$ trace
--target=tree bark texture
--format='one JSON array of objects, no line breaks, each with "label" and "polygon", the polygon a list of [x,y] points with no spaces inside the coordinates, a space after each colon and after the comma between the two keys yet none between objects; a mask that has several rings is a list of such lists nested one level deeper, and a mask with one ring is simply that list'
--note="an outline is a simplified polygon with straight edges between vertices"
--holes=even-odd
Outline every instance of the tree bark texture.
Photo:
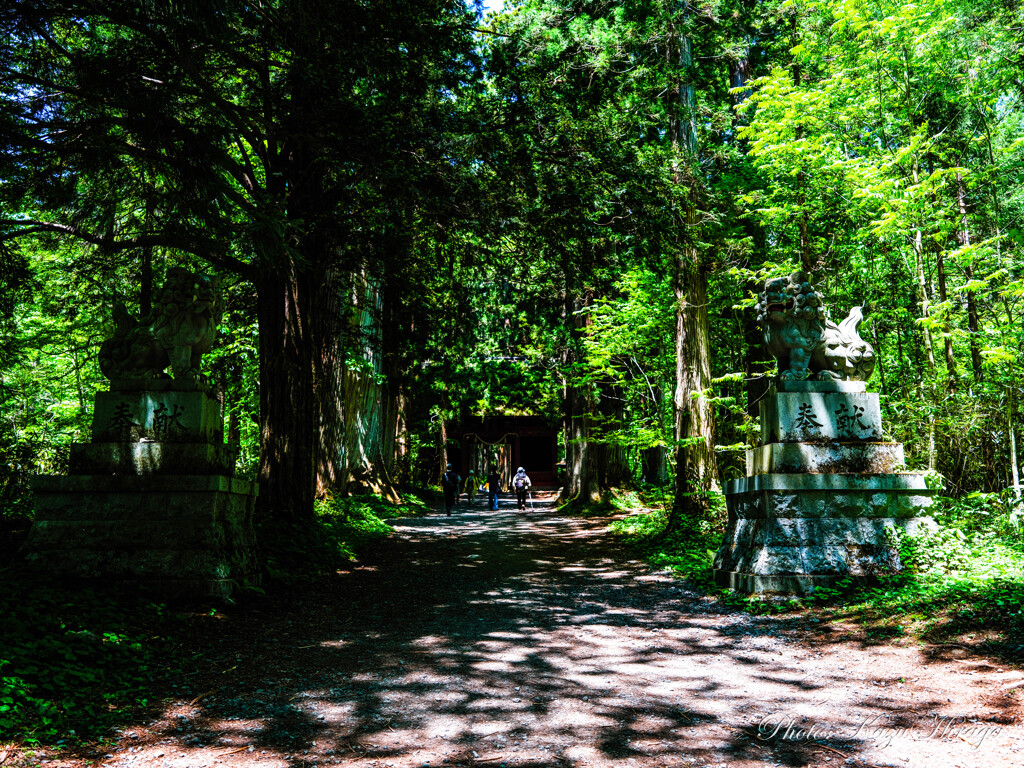
[{"label": "tree bark texture", "polygon": [[596,448],[590,441],[591,419],[595,407],[594,396],[588,383],[576,381],[572,369],[582,358],[582,337],[590,320],[589,315],[578,312],[590,303],[591,296],[574,297],[567,292],[565,301],[567,321],[570,329],[570,340],[564,358],[566,372],[564,406],[564,414],[567,482],[563,494],[566,499],[595,502],[600,500],[600,491],[597,462],[598,458]]},{"label": "tree bark texture", "polygon": [[709,492],[718,490],[713,409],[705,394],[711,380],[709,326],[707,308],[707,275],[696,263],[695,254],[686,249],[677,260],[675,280],[676,312],[676,388],[674,393],[676,454],[675,499],[670,524],[679,524],[685,519],[704,519],[710,508]]},{"label": "tree bark texture", "polygon": [[[642,478],[644,482],[654,485],[663,485],[666,481],[666,449],[662,444],[641,450]],[[664,390],[660,383],[651,387],[653,417],[660,428],[664,426],[663,413]]]},{"label": "tree bark texture", "polygon": [[[948,320],[944,324],[944,355],[947,372],[947,391],[954,392],[957,388],[957,370],[954,355],[951,331]],[[936,248],[936,271],[940,301],[948,314],[947,297],[947,285],[944,253],[941,248]]]},{"label": "tree bark texture", "polygon": [[[967,319],[969,334],[969,342],[971,355],[972,371],[975,381],[980,383],[983,375],[982,358],[978,342],[979,322],[977,300],[974,291],[967,291]],[[961,174],[957,174],[956,196],[961,226],[957,233],[958,244],[962,247],[967,247],[971,245],[971,240],[965,196],[965,186]],[[968,264],[965,268],[965,276],[969,282],[973,280],[973,266]]]},{"label": "tree bark texture", "polygon": [[[683,235],[686,243],[675,256],[673,281],[676,304],[675,330],[676,380],[674,407],[676,450],[675,500],[669,522],[670,527],[678,526],[684,520],[705,518],[710,506],[707,492],[717,487],[717,465],[714,452],[714,430],[713,411],[704,393],[710,385],[710,339],[707,306],[707,276],[700,262],[700,254],[693,242],[698,220],[696,202],[700,175],[694,175],[690,182],[690,198],[686,203]],[[674,161],[673,174],[677,183],[683,183],[684,164],[680,158],[695,162],[699,150],[696,129],[695,89],[691,80],[693,61],[690,37],[671,28],[667,50],[669,61],[677,65],[675,82],[669,86],[669,99],[674,92],[680,102],[669,110],[669,138],[677,156]],[[688,5],[683,5],[683,21],[687,22],[690,11]]]},{"label": "tree bark texture", "polygon": [[260,360],[260,447],[258,511],[261,517],[286,522],[302,522],[312,520],[316,485],[314,451],[317,434],[317,416],[313,379],[313,349],[310,326],[312,295],[310,275],[291,262],[288,270],[273,270],[263,274],[257,283]]},{"label": "tree bark texture", "polygon": [[[632,477],[629,469],[627,448],[620,442],[604,439],[600,444],[595,460],[598,476],[597,482],[601,491],[631,484]],[[625,421],[624,404],[621,388],[605,381],[599,388],[598,410],[600,414],[602,432],[606,434],[621,429]]]}]

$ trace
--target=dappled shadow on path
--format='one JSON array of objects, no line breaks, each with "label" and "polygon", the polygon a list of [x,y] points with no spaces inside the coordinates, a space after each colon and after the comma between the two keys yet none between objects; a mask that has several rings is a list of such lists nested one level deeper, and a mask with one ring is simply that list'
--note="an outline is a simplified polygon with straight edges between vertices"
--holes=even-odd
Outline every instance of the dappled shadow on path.
[{"label": "dappled shadow on path", "polygon": [[[913,701],[901,696],[899,679],[912,651],[805,644],[797,635],[798,624],[735,613],[632,560],[608,540],[600,521],[563,518],[546,503],[529,512],[461,510],[454,516],[395,521],[400,533],[354,569],[218,622],[209,622],[196,642],[209,648],[186,684],[207,694],[166,714],[162,744],[148,745],[138,758],[162,748],[161,764],[189,766],[224,763],[306,766],[353,762],[380,766],[465,765],[808,765],[852,758],[860,765],[913,765],[958,752],[971,755],[970,739],[936,737],[898,742],[890,734],[900,727],[929,733],[921,718],[965,715],[966,701],[947,697],[941,674],[916,686]],[[800,734],[814,723],[813,740]]]}]

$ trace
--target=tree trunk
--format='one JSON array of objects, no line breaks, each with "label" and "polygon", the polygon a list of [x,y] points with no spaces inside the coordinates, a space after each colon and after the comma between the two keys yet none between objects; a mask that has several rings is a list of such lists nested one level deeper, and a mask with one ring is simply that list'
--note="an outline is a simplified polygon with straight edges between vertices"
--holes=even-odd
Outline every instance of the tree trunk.
[{"label": "tree trunk", "polygon": [[439,428],[439,448],[438,453],[439,457],[438,480],[447,470],[448,459],[447,446],[447,426],[445,418],[443,414],[438,416]]},{"label": "tree trunk", "polygon": [[[590,441],[591,419],[595,404],[589,383],[574,381],[571,371],[566,378],[564,403],[565,407],[566,463],[567,479],[564,494],[564,499],[577,500],[586,503],[599,501],[601,497],[597,465],[600,453]],[[565,357],[567,370],[583,359],[581,338],[590,322],[590,316],[578,312],[590,303],[591,296],[572,297],[567,290],[565,311],[571,334]]]},{"label": "tree trunk", "polygon": [[605,438],[602,442],[600,454],[595,461],[598,474],[598,485],[602,491],[631,485],[632,478],[629,468],[627,451],[621,440],[608,438],[609,433],[620,431],[625,420],[624,405],[621,388],[607,382],[601,384],[598,408],[602,417],[602,430],[605,434]]},{"label": "tree trunk", "polygon": [[[947,388],[949,392],[955,392],[957,388],[957,373],[953,350],[952,338],[947,320],[945,324],[944,341],[944,353],[947,372]],[[947,286],[944,253],[941,248],[936,248],[936,261],[939,298],[944,307],[948,318],[947,293]]]},{"label": "tree trunk", "polygon": [[[675,256],[673,282],[676,302],[675,319],[676,384],[674,399],[676,454],[675,499],[669,522],[669,528],[679,526],[683,521],[706,518],[710,505],[707,492],[717,487],[717,465],[714,452],[714,434],[713,411],[704,393],[710,385],[710,347],[707,305],[707,276],[700,262],[700,255],[694,243],[698,218],[696,203],[699,176],[690,179],[690,198],[686,204],[684,240],[686,244]],[[669,137],[677,156],[674,161],[673,174],[677,183],[683,183],[684,168],[678,157],[694,162],[698,154],[696,127],[695,90],[690,78],[693,63],[690,38],[671,29],[667,55],[678,64],[678,79],[669,89],[669,99],[678,94],[680,107],[669,109]],[[684,4],[684,21],[690,8]],[[678,47],[674,52],[672,42]]]},{"label": "tree trunk", "polygon": [[710,345],[707,306],[707,275],[694,261],[695,254],[685,251],[677,261],[675,281],[676,309],[676,388],[674,398],[675,411],[676,465],[675,500],[669,526],[678,525],[685,520],[706,519],[710,506],[709,492],[718,489],[715,451],[713,409],[704,393],[710,385]]},{"label": "tree trunk", "polygon": [[1016,441],[1014,417],[1014,381],[1011,379],[1008,386],[1007,409],[1007,421],[1009,436],[1010,463],[1011,467],[1012,485],[1015,501],[1018,505],[1021,500],[1021,493]]},{"label": "tree trunk", "polygon": [[406,406],[404,389],[398,380],[398,376],[391,366],[386,366],[385,383],[381,390],[382,410],[382,428],[380,432],[380,440],[376,448],[383,472],[394,489],[408,482],[408,440],[405,410]]},{"label": "tree trunk", "polygon": [[[915,297],[920,315],[926,322],[930,317],[930,308],[928,287],[924,264],[923,238],[921,229],[917,228],[912,239],[915,267]],[[934,370],[935,366],[935,358],[933,348],[931,332],[929,328],[925,323],[922,327],[922,338],[929,369]]]},{"label": "tree trunk", "polygon": [[330,490],[345,491],[347,486],[349,464],[346,450],[346,414],[353,391],[345,369],[346,341],[342,320],[347,314],[343,310],[349,303],[347,292],[347,280],[343,279],[339,269],[334,267],[326,272],[317,287],[315,296],[316,304],[312,322],[314,349],[314,392],[317,414],[314,422],[316,426],[315,461],[316,477],[315,492],[318,498],[322,497]]},{"label": "tree trunk", "polygon": [[[644,482],[654,485],[664,485],[666,480],[666,450],[664,445],[657,445],[643,450],[641,454],[642,476]],[[661,434],[664,426],[663,411],[664,390],[660,383],[651,386],[653,419]]]},{"label": "tree trunk", "polygon": [[314,517],[315,480],[314,445],[317,439],[312,350],[309,321],[312,300],[309,275],[291,261],[289,269],[269,271],[261,275],[257,283],[260,363],[260,449],[258,510],[261,518],[296,523],[310,522]]},{"label": "tree trunk", "polygon": [[[798,220],[798,243],[801,267],[804,272],[809,274],[813,272],[816,265],[816,259],[812,250],[809,219],[807,211],[807,176],[805,170],[799,169],[796,176],[797,196],[796,202],[800,212]],[[800,43],[797,11],[795,7],[791,21],[791,40],[793,49]],[[794,86],[799,87],[802,82],[802,68],[798,60],[793,59],[790,64]],[[804,134],[803,125],[797,125],[794,133],[796,141],[802,141]]]},{"label": "tree trunk", "polygon": [[[969,342],[971,354],[972,372],[976,382],[981,383],[983,375],[982,359],[978,342],[979,322],[977,300],[974,291],[967,291],[967,310],[968,316]],[[968,247],[971,243],[970,231],[968,222],[964,183],[961,174],[957,174],[956,195],[961,224],[957,234],[958,243],[962,247]],[[965,276],[969,282],[973,279],[973,264],[969,264],[965,269]]]},{"label": "tree trunk", "polygon": [[874,348],[876,353],[876,367],[878,371],[880,380],[880,393],[883,398],[888,397],[888,391],[885,372],[884,356],[882,342],[881,338],[878,332],[878,322],[872,322],[872,331],[874,344]]}]

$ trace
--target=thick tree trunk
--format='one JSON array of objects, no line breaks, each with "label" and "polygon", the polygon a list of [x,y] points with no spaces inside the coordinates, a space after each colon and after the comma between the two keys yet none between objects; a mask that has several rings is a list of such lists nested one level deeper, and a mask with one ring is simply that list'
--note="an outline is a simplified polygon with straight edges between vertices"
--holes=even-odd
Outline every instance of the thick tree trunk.
[{"label": "thick tree trunk", "polygon": [[[406,282],[400,276],[391,271],[385,277],[381,286],[380,318],[382,388],[383,410],[380,451],[385,470],[396,488],[412,483],[412,474],[408,420],[407,379],[405,373],[409,365],[407,339],[413,334],[410,323],[404,312],[405,305],[402,289]],[[389,242],[387,247],[405,254],[408,245],[403,238]],[[393,229],[403,232],[407,231],[400,221]]]},{"label": "thick tree trunk", "polygon": [[[707,304],[707,276],[700,262],[700,255],[693,243],[697,226],[696,199],[700,181],[695,175],[690,181],[691,190],[684,221],[686,244],[675,257],[673,281],[676,303],[675,349],[676,353],[676,386],[674,396],[675,436],[676,440],[675,499],[669,522],[669,528],[680,526],[683,521],[706,518],[710,505],[707,491],[717,488],[717,465],[714,452],[714,426],[712,409],[704,393],[710,385],[710,346]],[[671,29],[667,55],[678,64],[678,79],[669,90],[679,96],[679,108],[669,110],[669,137],[676,152],[693,162],[699,153],[696,126],[695,90],[690,78],[693,62],[690,38]],[[677,183],[684,182],[684,167],[682,161],[674,160],[673,174]],[[690,8],[684,4],[684,21]]]},{"label": "thick tree trunk", "polygon": [[564,495],[566,499],[586,498],[590,485],[596,486],[596,481],[591,478],[590,467],[592,463],[592,447],[589,443],[589,399],[585,391],[567,380],[565,391],[566,482]]},{"label": "thick tree trunk", "polygon": [[645,483],[658,486],[665,484],[666,476],[666,452],[664,446],[655,446],[643,450],[641,454],[642,476]]},{"label": "thick tree trunk", "polygon": [[313,382],[313,346],[309,327],[312,299],[309,274],[301,271],[293,262],[288,270],[266,271],[257,282],[260,355],[260,450],[258,511],[262,519],[298,523],[311,521],[314,515],[315,479],[314,447],[317,437],[317,412]]},{"label": "thick tree trunk", "polygon": [[[595,458],[599,488],[603,491],[613,488],[623,487],[631,484],[632,478],[629,467],[627,450],[620,440],[602,440],[601,450]],[[605,382],[600,388],[600,397],[598,408],[601,415],[602,431],[606,434],[621,429],[625,419],[623,394],[620,388]]]},{"label": "thick tree trunk", "polygon": [[681,254],[677,262],[675,280],[676,310],[676,388],[674,397],[676,452],[675,498],[670,525],[680,525],[684,520],[705,519],[710,508],[709,492],[717,490],[717,464],[715,452],[713,409],[705,394],[710,384],[710,344],[707,308],[707,274],[696,264],[695,255],[689,249]]},{"label": "thick tree trunk", "polygon": [[379,443],[376,447],[383,472],[389,483],[395,489],[408,481],[408,439],[405,409],[405,394],[403,388],[397,381],[397,375],[390,371],[381,394],[383,409]]},{"label": "thick tree trunk", "polygon": [[[567,478],[563,496],[566,500],[578,500],[585,503],[599,501],[601,497],[597,465],[599,452],[590,441],[591,418],[595,405],[589,384],[575,381],[571,372],[566,377],[564,403],[565,413],[566,465]],[[572,332],[565,356],[565,366],[567,370],[582,359],[580,340],[589,321],[589,316],[578,312],[589,304],[590,297],[573,297],[567,293],[566,300],[566,318]]]},{"label": "thick tree trunk", "polygon": [[345,491],[348,480],[348,468],[345,449],[348,399],[353,395],[345,369],[346,347],[345,330],[342,326],[342,318],[348,314],[342,310],[348,305],[347,280],[343,279],[339,269],[335,268],[324,274],[316,290],[312,327],[314,331],[314,392],[317,414],[314,423],[316,427],[315,459],[316,479],[315,492],[318,498],[331,490]]}]

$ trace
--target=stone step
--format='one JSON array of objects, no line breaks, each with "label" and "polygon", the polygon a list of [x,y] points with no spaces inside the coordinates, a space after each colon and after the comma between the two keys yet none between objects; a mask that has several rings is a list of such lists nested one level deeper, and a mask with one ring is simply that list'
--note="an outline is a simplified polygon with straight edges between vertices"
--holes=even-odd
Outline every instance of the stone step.
[{"label": "stone step", "polygon": [[863,578],[900,571],[902,567],[897,549],[893,545],[892,530],[914,534],[936,525],[929,517],[905,518],[789,520],[770,519],[740,520],[731,525],[726,539],[715,558],[714,577],[717,584],[746,592],[775,592],[802,593],[834,583],[845,577]]},{"label": "stone step", "polygon": [[[730,525],[723,540],[723,548],[756,552],[764,549],[820,547],[844,547],[856,550],[865,546],[888,547],[892,530],[904,530],[915,532],[923,527],[930,529],[936,524],[929,517],[907,517],[843,518],[751,518],[737,519],[734,525]],[[757,561],[757,557],[751,556],[752,562]]]},{"label": "stone step", "polygon": [[206,443],[173,443],[157,442],[107,443],[74,444],[70,445],[69,472],[73,475],[129,474],[134,475],[233,475],[237,450],[236,446]]},{"label": "stone step", "polygon": [[234,586],[258,584],[259,572],[253,518],[256,494],[255,484],[241,479],[208,475],[102,475],[40,476],[32,479],[36,510],[35,520],[23,550],[27,565],[63,578],[98,579],[105,585],[116,583],[169,596],[228,596]]},{"label": "stone step", "polygon": [[113,493],[159,494],[164,493],[217,491],[244,494],[256,494],[256,483],[247,480],[219,475],[153,475],[147,476],[125,475],[77,475],[61,476],[47,475],[33,476],[30,480],[35,495],[64,492],[70,494]]},{"label": "stone step", "polygon": [[922,473],[871,475],[847,474],[766,474],[743,478],[726,483],[725,492],[730,520],[760,518],[905,518],[926,514],[936,490],[928,488]]},{"label": "stone step", "polygon": [[890,473],[905,462],[903,445],[898,443],[808,443],[773,443],[746,450],[746,472],[747,476],[775,473],[879,474]]}]

